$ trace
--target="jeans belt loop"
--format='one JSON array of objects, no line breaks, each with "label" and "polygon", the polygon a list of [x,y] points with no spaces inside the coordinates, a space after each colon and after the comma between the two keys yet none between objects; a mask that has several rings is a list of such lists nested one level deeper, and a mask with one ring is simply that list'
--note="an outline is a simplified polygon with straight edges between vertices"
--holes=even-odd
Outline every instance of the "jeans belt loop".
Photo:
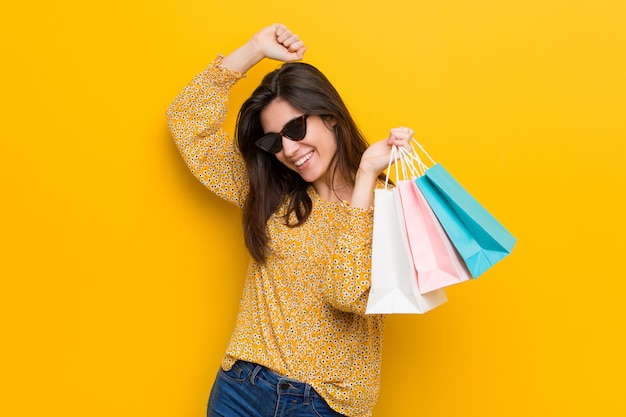
[{"label": "jeans belt loop", "polygon": [[258,365],[256,365],[256,366],[252,373],[250,377],[250,382],[253,384],[251,385],[255,385],[255,379],[257,375],[263,368],[262,366]]},{"label": "jeans belt loop", "polygon": [[311,386],[307,383],[306,385],[305,383],[304,396],[303,401],[303,405],[309,405],[310,394]]}]

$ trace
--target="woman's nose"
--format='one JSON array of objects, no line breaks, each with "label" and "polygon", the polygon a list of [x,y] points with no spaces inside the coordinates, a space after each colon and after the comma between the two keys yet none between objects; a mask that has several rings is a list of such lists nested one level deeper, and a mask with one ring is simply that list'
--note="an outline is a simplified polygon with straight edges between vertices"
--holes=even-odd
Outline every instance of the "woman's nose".
[{"label": "woman's nose", "polygon": [[296,153],[299,146],[298,142],[289,139],[283,136],[282,139],[282,147],[283,151],[286,156],[291,156],[295,154]]}]

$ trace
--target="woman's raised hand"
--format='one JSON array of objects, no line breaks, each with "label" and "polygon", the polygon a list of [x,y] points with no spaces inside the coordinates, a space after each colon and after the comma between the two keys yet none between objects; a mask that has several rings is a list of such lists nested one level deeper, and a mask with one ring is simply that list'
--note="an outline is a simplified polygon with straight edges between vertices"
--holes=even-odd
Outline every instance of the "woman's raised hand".
[{"label": "woman's raised hand", "polygon": [[303,41],[283,24],[274,24],[263,29],[253,36],[252,40],[263,53],[264,57],[285,62],[301,60],[306,50]]},{"label": "woman's raised hand", "polygon": [[[410,152],[410,142],[414,133],[412,129],[405,127],[398,127],[390,130],[389,136],[385,139],[372,144],[364,153],[361,160],[360,169],[370,174],[370,176],[376,177],[380,174],[387,168],[391,154],[391,149],[393,145],[404,148]],[[397,158],[401,155],[398,153]]]},{"label": "woman's raised hand", "polygon": [[283,24],[273,24],[263,29],[257,33],[245,44],[224,58],[222,63],[227,67],[233,70],[244,73],[264,58],[268,58],[285,62],[301,60],[306,50],[306,48],[303,41]]},{"label": "woman's raised hand", "polygon": [[410,150],[410,142],[414,133],[412,129],[405,127],[400,127],[391,129],[388,137],[369,146],[362,156],[359,168],[357,172],[351,203],[353,206],[365,209],[371,207],[373,200],[373,191],[376,185],[377,178],[388,166],[391,155],[393,145]]}]

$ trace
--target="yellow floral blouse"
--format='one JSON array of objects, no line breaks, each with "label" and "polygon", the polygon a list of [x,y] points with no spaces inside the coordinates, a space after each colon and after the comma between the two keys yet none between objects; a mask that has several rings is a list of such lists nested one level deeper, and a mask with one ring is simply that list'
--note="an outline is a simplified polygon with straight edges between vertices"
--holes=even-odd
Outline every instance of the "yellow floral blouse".
[{"label": "yellow floral blouse", "polygon": [[[308,383],[337,411],[348,416],[370,417],[378,395],[384,317],[364,315],[370,284],[371,245],[373,211],[325,201],[310,186],[309,193],[313,202],[313,212],[301,227],[291,228],[284,224],[285,207],[280,208],[269,220],[267,226],[270,238],[270,250],[265,264],[250,261],[242,295],[237,321],[222,364],[223,369],[229,370],[238,358],[262,365],[281,375]],[[220,55],[184,88],[170,106],[167,113],[170,130],[182,156],[192,172],[204,185],[221,197],[242,207],[248,189],[247,172],[242,157],[222,127],[227,111],[228,95],[231,88],[243,75],[222,66]]]}]

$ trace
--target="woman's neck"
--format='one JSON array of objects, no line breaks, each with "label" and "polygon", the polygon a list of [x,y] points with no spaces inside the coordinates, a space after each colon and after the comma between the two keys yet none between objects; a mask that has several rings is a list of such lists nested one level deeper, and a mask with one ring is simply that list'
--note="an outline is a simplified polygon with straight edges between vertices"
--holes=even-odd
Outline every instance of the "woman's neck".
[{"label": "woman's neck", "polygon": [[323,180],[317,181],[312,184],[316,191],[316,192],[321,199],[331,202],[350,202],[353,190],[353,184],[346,181],[338,181],[336,177],[332,183]]}]

